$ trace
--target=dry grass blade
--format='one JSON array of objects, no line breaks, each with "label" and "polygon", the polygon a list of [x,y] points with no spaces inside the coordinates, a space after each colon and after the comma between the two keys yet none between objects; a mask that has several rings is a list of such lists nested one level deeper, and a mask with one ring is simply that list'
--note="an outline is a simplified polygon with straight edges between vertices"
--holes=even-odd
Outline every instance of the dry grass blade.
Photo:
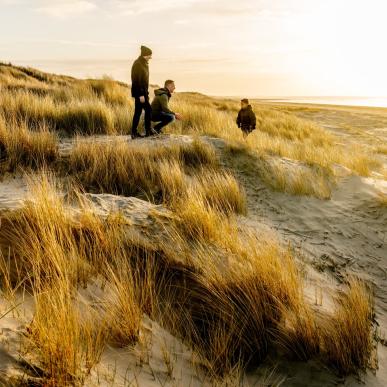
[{"label": "dry grass blade", "polygon": [[246,205],[246,198],[243,189],[232,175],[228,173],[209,170],[197,175],[193,190],[200,195],[207,204],[214,209],[227,214],[233,213],[237,213],[246,215],[247,210]]},{"label": "dry grass blade", "polygon": [[[107,265],[105,274],[109,287],[110,298],[106,306],[109,317],[110,339],[116,346],[123,347],[134,343],[138,340],[142,317],[142,312],[137,297],[137,293],[135,288],[136,284],[132,269],[127,260],[121,260],[115,263],[114,267]],[[117,254],[116,259],[121,255]]]},{"label": "dry grass blade", "polygon": [[[155,200],[170,199],[171,195],[183,189],[183,177],[184,169],[200,169],[206,167],[214,167],[217,163],[215,152],[212,147],[197,140],[187,144],[173,144],[159,147],[153,146],[145,146],[135,147],[119,141],[108,144],[103,144],[84,142],[78,142],[70,155],[69,164],[70,170],[78,180],[85,188],[99,191],[132,196],[140,195]],[[172,173],[168,174],[168,167]]]},{"label": "dry grass blade", "polygon": [[384,192],[379,192],[376,198],[376,200],[377,206],[378,206],[382,208],[387,208],[387,194]]},{"label": "dry grass blade", "polygon": [[322,340],[325,352],[329,362],[340,372],[346,374],[366,369],[370,364],[373,349],[372,326],[372,319],[374,311],[370,294],[364,283],[355,278],[350,278],[348,289],[337,298],[335,310],[331,320],[327,322],[322,328]]},{"label": "dry grass blade", "polygon": [[[111,322],[120,320],[121,328],[125,326],[120,305],[124,308],[124,312],[131,311],[130,318],[133,324],[137,324],[136,331],[141,320],[141,310],[135,305],[136,300],[130,290],[133,285],[130,278],[122,278],[129,273],[112,274],[112,288],[121,303],[114,304],[118,307],[114,316],[99,309],[95,309],[90,305],[77,302],[77,289],[80,285],[86,286],[89,279],[97,274],[101,267],[113,257],[119,260],[119,255],[124,253],[119,247],[120,223],[113,220],[107,225],[83,208],[77,219],[71,215],[62,198],[57,192],[51,176],[43,175],[33,187],[35,200],[26,203],[24,208],[8,214],[1,228],[2,248],[10,249],[10,257],[21,267],[10,280],[17,281],[27,276],[35,302],[35,314],[29,330],[28,346],[38,353],[40,361],[46,373],[45,377],[48,385],[81,384],[92,368],[98,361],[115,325]],[[129,336],[132,343],[137,337],[134,329],[130,335],[127,329],[120,334]],[[120,262],[126,261],[121,257]]]},{"label": "dry grass blade", "polygon": [[41,168],[54,162],[58,157],[58,146],[56,136],[50,132],[42,125],[38,131],[31,131],[26,127],[25,123],[19,123],[14,122],[10,125],[6,125],[5,120],[0,116],[0,158],[1,164],[0,168],[5,172],[13,172],[20,168]]}]

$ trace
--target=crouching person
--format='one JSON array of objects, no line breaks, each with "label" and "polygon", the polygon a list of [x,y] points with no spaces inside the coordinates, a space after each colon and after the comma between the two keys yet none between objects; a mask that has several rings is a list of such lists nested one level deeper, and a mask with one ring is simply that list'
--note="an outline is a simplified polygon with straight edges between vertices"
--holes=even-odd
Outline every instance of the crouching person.
[{"label": "crouching person", "polygon": [[152,109],[152,121],[158,123],[154,126],[153,131],[159,134],[165,126],[174,121],[175,119],[180,120],[182,119],[181,115],[170,110],[168,105],[171,97],[175,89],[174,81],[168,79],[165,83],[164,88],[162,88],[155,90],[155,96],[153,100],[151,105]]},{"label": "crouching person", "polygon": [[256,128],[256,118],[255,114],[252,109],[251,105],[249,103],[248,99],[242,99],[241,102],[241,108],[238,114],[237,119],[237,124],[239,128],[241,128],[244,137],[246,138],[248,134]]}]

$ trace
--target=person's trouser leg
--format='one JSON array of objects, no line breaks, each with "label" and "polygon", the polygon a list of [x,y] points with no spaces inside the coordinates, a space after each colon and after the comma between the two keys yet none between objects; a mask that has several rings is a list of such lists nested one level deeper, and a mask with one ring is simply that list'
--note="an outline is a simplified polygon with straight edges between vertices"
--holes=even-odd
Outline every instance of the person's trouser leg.
[{"label": "person's trouser leg", "polygon": [[137,129],[140,119],[143,107],[143,105],[138,97],[135,97],[135,107],[132,125],[131,132],[132,135],[138,135]]},{"label": "person's trouser leg", "polygon": [[152,118],[153,122],[154,121],[159,123],[155,125],[154,130],[155,130],[160,133],[162,129],[163,128],[167,125],[175,120],[175,118],[174,114],[164,113],[162,113]]},{"label": "person's trouser leg", "polygon": [[146,134],[149,135],[151,134],[151,123],[152,109],[148,99],[147,98],[144,104],[143,103],[143,108],[145,112],[145,115],[144,122]]}]

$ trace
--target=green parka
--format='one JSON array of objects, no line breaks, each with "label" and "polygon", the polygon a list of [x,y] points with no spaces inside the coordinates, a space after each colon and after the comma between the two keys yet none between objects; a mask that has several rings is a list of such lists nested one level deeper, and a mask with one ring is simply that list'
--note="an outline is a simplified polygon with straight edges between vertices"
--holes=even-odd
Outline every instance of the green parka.
[{"label": "green parka", "polygon": [[152,116],[156,116],[163,112],[163,113],[174,114],[176,114],[171,110],[169,109],[168,104],[171,97],[171,94],[167,88],[162,88],[155,90],[155,96],[153,100],[151,105],[152,109]]}]

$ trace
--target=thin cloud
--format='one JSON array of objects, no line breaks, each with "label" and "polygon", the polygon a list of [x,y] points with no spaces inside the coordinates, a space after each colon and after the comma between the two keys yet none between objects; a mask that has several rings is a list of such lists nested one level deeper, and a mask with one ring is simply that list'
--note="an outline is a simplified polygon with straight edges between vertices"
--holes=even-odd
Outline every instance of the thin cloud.
[{"label": "thin cloud", "polygon": [[[220,17],[229,16],[248,15],[254,12],[261,11],[265,12],[273,7],[264,0],[260,0],[253,2],[250,0],[240,0],[238,2],[219,0],[110,0],[104,2],[103,8],[108,8],[112,11],[125,15],[149,13],[155,13],[169,10],[172,11],[190,8],[194,14]],[[174,24],[186,24],[187,19],[178,19]]]},{"label": "thin cloud", "polygon": [[203,2],[206,0],[113,0],[106,3],[113,12],[117,10],[120,14],[127,15],[134,14],[155,13],[163,11],[179,9],[190,7]]},{"label": "thin cloud", "polygon": [[174,24],[179,25],[186,25],[190,23],[190,20],[186,19],[178,19],[180,20],[176,20],[175,19]]},{"label": "thin cloud", "polygon": [[122,44],[110,42],[87,41],[82,41],[62,40],[56,40],[52,41],[47,41],[48,43],[52,43],[64,45],[75,46],[75,45],[79,46],[100,47],[107,47],[126,48],[130,48],[134,45],[132,44]]},{"label": "thin cloud", "polygon": [[177,49],[183,50],[201,48],[206,48],[213,47],[214,45],[214,43],[206,42],[188,42],[190,43],[186,43],[183,45],[177,45],[176,48]]},{"label": "thin cloud", "polygon": [[25,3],[27,2],[24,0],[0,0],[0,4],[9,5],[9,6],[14,5],[26,4]]},{"label": "thin cloud", "polygon": [[60,18],[66,18],[72,16],[84,14],[94,10],[97,8],[97,5],[93,2],[85,0],[60,0],[56,1],[45,2],[40,7],[39,5],[36,9],[37,12],[45,14],[49,16]]}]

